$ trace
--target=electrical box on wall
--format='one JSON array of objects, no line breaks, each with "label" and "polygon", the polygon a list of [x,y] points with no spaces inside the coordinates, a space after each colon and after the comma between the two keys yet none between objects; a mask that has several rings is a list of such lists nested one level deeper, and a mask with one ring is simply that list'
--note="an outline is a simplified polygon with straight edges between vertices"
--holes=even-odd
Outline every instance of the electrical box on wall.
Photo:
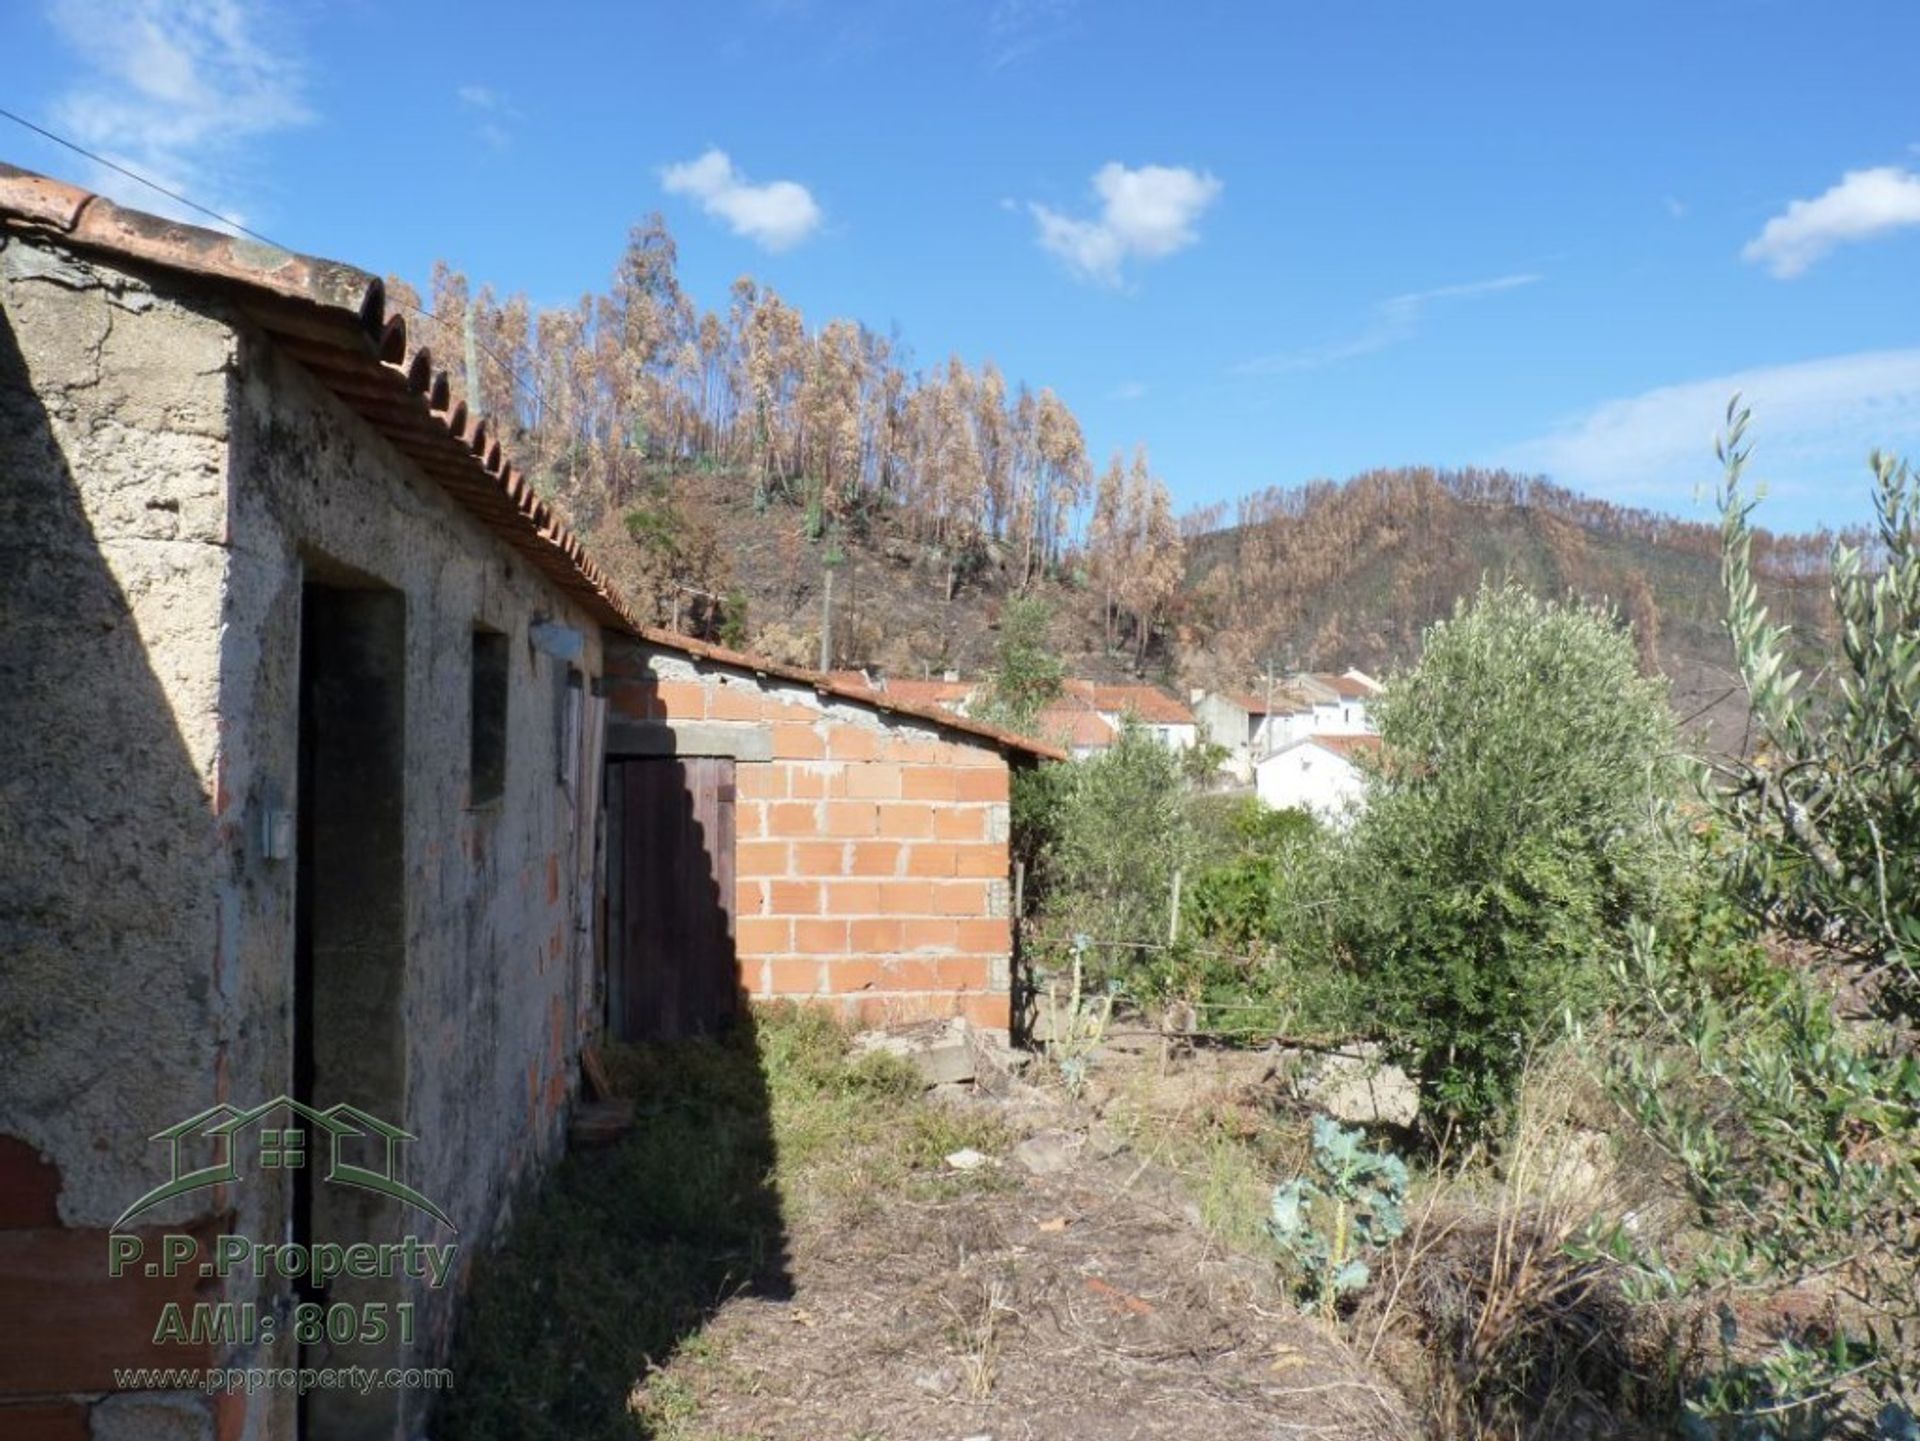
[{"label": "electrical box on wall", "polygon": [[284,862],[293,858],[295,839],[295,816],[283,806],[270,804],[263,807],[261,813],[260,836],[261,854],[264,859],[273,862]]}]

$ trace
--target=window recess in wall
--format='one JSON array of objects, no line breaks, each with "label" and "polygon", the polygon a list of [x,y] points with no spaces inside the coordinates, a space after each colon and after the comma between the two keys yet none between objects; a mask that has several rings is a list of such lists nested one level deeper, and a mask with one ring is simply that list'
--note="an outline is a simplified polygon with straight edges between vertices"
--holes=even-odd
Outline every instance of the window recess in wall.
[{"label": "window recess in wall", "polygon": [[470,751],[470,781],[469,804],[473,807],[488,806],[503,799],[506,775],[508,691],[508,638],[499,632],[477,628],[472,633],[471,662]]}]

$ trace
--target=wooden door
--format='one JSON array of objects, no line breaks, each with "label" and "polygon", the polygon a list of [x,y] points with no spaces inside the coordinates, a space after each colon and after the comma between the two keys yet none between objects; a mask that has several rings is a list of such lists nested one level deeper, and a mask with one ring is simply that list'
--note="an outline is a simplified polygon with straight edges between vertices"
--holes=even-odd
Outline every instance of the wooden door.
[{"label": "wooden door", "polygon": [[611,987],[614,1034],[625,1040],[672,1039],[719,1030],[737,1014],[739,986],[733,924],[735,816],[734,762],[731,758],[685,757],[620,760],[609,767],[609,793],[618,810],[614,876],[619,887],[616,968]]}]

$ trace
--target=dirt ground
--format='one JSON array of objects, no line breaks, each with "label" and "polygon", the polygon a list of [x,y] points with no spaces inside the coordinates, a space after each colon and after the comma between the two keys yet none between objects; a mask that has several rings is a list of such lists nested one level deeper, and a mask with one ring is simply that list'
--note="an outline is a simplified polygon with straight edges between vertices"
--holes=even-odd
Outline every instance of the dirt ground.
[{"label": "dirt ground", "polygon": [[[1270,1263],[1228,1251],[1203,1228],[1189,1187],[1102,1122],[1099,1104],[1014,1082],[998,1096],[953,1093],[924,1103],[992,1107],[1005,1119],[1009,1145],[983,1165],[984,1183],[950,1198],[892,1203],[857,1215],[794,1218],[788,1237],[791,1300],[739,1297],[723,1305],[699,1336],[644,1382],[633,1399],[657,1435],[672,1438],[1023,1441],[1315,1436],[1333,1438],[1407,1437],[1416,1433],[1406,1403],[1337,1336],[1288,1302]],[[1187,1065],[1179,1075],[1147,1075],[1147,1082],[1194,1094],[1245,1081]]]}]

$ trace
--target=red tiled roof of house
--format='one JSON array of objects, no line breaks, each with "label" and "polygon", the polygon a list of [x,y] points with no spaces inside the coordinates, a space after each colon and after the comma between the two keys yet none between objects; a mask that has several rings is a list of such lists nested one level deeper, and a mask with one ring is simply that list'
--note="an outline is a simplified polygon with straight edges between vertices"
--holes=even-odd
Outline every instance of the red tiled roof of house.
[{"label": "red tiled roof of house", "polygon": [[1381,737],[1373,734],[1358,734],[1354,735],[1313,735],[1305,738],[1308,743],[1314,744],[1347,758],[1378,755],[1381,749]]},{"label": "red tiled roof of house", "polygon": [[900,701],[828,675],[722,647],[641,622],[559,515],[505,456],[494,426],[451,396],[449,379],[426,347],[410,344],[405,316],[389,308],[380,277],[338,262],[273,249],[259,243],[123,207],[89,191],[0,162],[0,230],[42,235],[68,247],[188,278],[226,297],[343,403],[382,435],[465,510],[603,623],[695,658],[784,680],[1040,757],[1065,759],[1061,749],[936,707]]},{"label": "red tiled roof of house", "polygon": [[1376,693],[1377,689],[1354,677],[1343,674],[1318,673],[1310,677],[1317,683],[1331,690],[1342,699],[1370,700]]},{"label": "red tiled roof of house", "polygon": [[1098,714],[1084,705],[1070,701],[1046,707],[1036,716],[1032,729],[1034,733],[1057,745],[1069,748],[1102,749],[1112,745],[1117,738],[1117,731]]},{"label": "red tiled roof of house", "polygon": [[1195,721],[1190,709],[1176,698],[1152,686],[1141,684],[1104,684],[1070,679],[1062,687],[1067,694],[1083,701],[1096,711],[1108,714],[1122,715],[1131,714],[1146,725],[1192,725]]},{"label": "red tiled roof of house", "polygon": [[906,678],[888,678],[884,683],[884,695],[909,703],[950,708],[969,699],[977,687],[975,682]]}]

